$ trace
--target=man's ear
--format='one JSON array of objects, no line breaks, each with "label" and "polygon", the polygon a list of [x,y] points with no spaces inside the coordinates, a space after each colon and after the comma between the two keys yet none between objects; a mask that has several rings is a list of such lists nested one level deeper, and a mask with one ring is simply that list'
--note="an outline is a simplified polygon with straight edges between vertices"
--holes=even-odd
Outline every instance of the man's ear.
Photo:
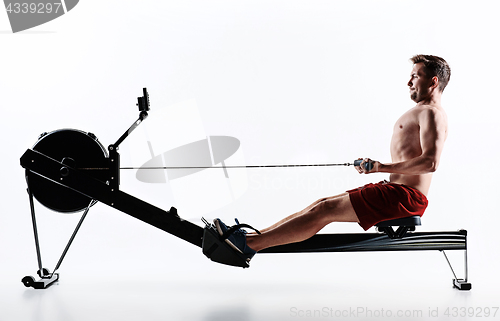
[{"label": "man's ear", "polygon": [[435,77],[432,77],[431,82],[431,88],[437,89],[439,85],[439,80],[437,76],[433,76]]}]

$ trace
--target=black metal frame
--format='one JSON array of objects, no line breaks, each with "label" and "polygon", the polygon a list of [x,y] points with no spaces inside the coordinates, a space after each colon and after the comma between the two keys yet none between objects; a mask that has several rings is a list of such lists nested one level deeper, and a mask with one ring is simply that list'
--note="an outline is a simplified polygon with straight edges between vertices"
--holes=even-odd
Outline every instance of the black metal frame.
[{"label": "black metal frame", "polygon": [[[40,176],[56,184],[63,186],[86,196],[91,199],[53,272],[43,269],[32,193],[28,190],[37,255],[40,280],[36,281],[31,275],[23,278],[22,282],[28,287],[44,289],[58,281],[60,275],[55,273],[60,266],[91,206],[98,201],[103,203],[184,240],[194,245],[202,248],[204,254],[213,261],[239,267],[249,267],[249,263],[245,256],[239,254],[220,238],[213,225],[205,221],[205,229],[179,217],[174,206],[168,212],[121,191],[119,187],[120,167],[119,144],[148,116],[149,102],[147,91],[143,89],[144,96],[138,98],[140,114],[138,119],[118,140],[115,144],[108,147],[109,154],[108,167],[110,180],[106,183],[96,179],[88,174],[88,170],[81,170],[74,168],[62,161],[56,160],[33,149],[28,149],[21,158],[21,165],[26,171]],[[467,279],[467,232],[463,230],[452,232],[427,232],[411,233],[417,223],[402,225],[395,221],[394,225],[380,224],[379,229],[382,233],[324,234],[316,235],[306,241],[269,248],[258,253],[342,252],[438,250],[443,252],[454,275],[453,285],[460,290],[469,290],[471,286]],[[458,279],[446,255],[444,250],[465,250],[465,279]],[[392,226],[398,226],[397,231],[393,230]]]}]

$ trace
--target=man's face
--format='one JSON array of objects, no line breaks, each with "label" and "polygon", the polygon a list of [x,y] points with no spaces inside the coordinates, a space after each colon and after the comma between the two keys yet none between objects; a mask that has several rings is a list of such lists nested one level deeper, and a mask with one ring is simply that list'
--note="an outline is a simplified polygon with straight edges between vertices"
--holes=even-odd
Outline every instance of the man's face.
[{"label": "man's face", "polygon": [[410,91],[411,99],[417,103],[423,100],[429,96],[430,92],[430,88],[432,84],[432,79],[426,75],[424,71],[425,69],[423,63],[416,63],[413,67],[408,84]]}]

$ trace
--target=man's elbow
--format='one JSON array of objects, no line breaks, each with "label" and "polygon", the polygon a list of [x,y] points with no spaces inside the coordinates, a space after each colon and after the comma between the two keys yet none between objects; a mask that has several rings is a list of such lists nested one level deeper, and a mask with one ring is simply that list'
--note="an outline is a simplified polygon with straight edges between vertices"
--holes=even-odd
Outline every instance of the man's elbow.
[{"label": "man's elbow", "polygon": [[438,167],[439,163],[438,160],[434,159],[428,159],[428,161],[426,163],[427,171],[430,173],[432,173],[436,171]]}]

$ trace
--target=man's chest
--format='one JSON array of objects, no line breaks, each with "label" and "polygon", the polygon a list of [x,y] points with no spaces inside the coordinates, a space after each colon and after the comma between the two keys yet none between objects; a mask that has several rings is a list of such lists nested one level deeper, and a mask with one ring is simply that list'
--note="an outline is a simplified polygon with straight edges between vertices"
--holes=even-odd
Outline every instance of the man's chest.
[{"label": "man's chest", "polygon": [[420,127],[417,118],[414,113],[407,113],[400,117],[396,122],[394,126],[392,141],[392,148],[408,148],[412,146],[420,144]]}]

